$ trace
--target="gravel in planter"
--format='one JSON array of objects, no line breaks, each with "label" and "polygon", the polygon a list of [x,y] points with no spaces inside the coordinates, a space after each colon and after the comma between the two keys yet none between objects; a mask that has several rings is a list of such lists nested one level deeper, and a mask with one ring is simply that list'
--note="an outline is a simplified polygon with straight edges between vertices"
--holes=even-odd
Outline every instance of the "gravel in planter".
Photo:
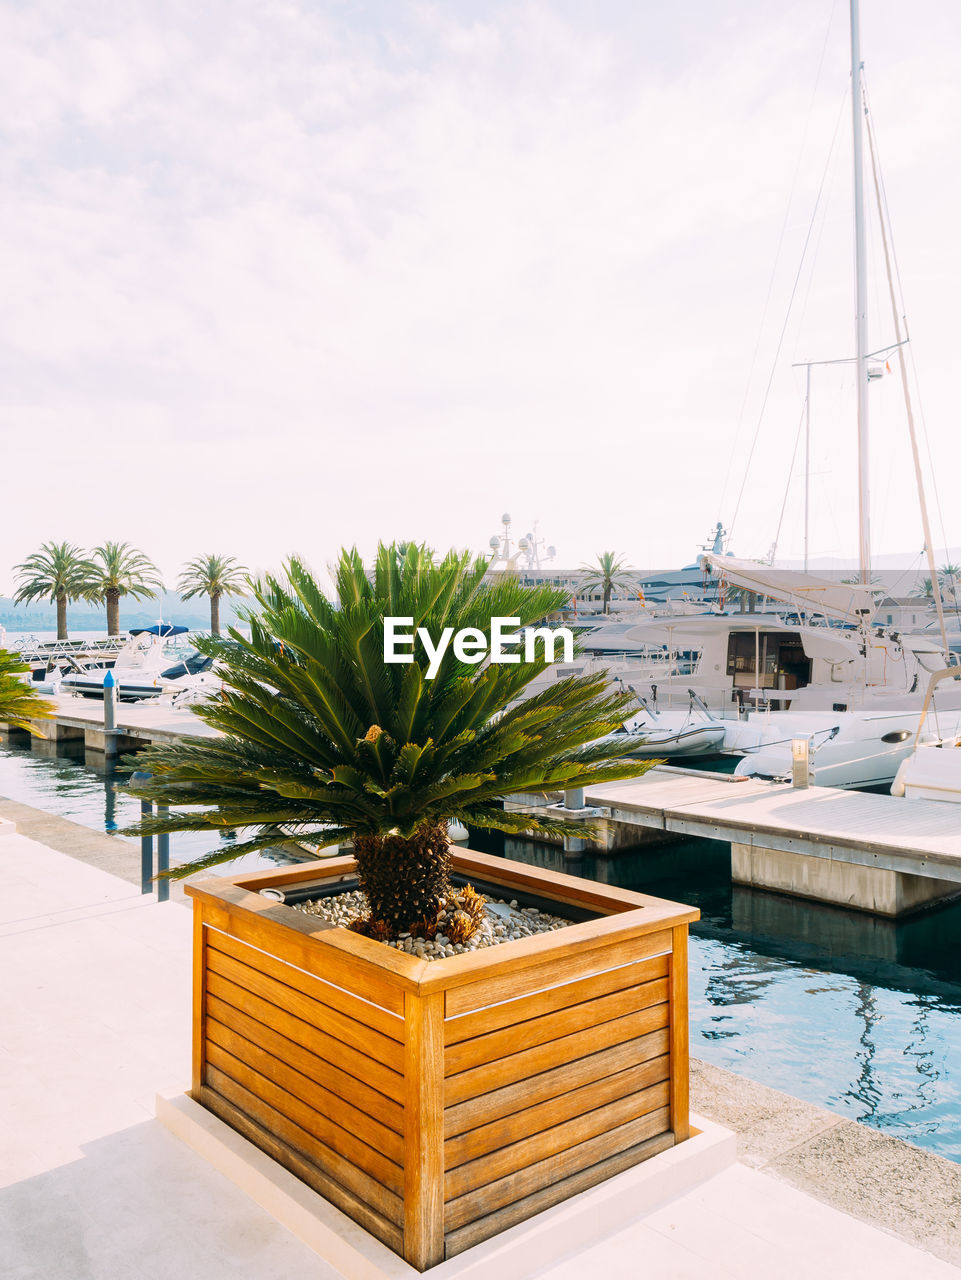
[{"label": "gravel in planter", "polygon": [[[438,934],[434,940],[402,934],[397,941],[384,944],[426,960],[439,959],[563,928],[575,922],[565,918],[541,912],[535,907],[521,908],[516,900],[494,899],[485,894],[486,916],[473,936],[464,944],[452,944],[443,933],[443,923],[448,914],[445,909],[440,913]],[[366,896],[359,889],[338,894],[290,904],[292,908],[345,927],[353,920],[368,915]],[[458,910],[460,903],[459,894],[454,893],[450,911]]]}]

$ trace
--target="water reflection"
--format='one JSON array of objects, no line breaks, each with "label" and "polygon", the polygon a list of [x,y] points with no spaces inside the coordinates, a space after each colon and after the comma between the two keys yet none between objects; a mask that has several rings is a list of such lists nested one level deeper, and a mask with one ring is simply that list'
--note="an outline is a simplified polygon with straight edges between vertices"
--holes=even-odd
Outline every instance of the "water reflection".
[{"label": "water reflection", "polygon": [[[129,771],[98,752],[85,752],[83,742],[40,742],[41,752],[27,742],[0,748],[0,796],[24,803],[91,828],[113,834],[137,820],[140,814],[140,802],[123,791]],[[172,836],[170,853],[173,864],[189,861],[217,847],[235,843],[236,832],[226,831],[221,833],[185,832]],[[294,860],[289,849],[279,847],[241,856],[217,868],[216,875],[287,864]],[[139,875],[140,859],[139,843],[130,840],[130,869]],[[48,752],[48,747],[59,747],[55,753]]]},{"label": "water reflection", "polygon": [[696,1055],[929,1148],[961,1163],[961,951],[961,903],[947,904],[900,922],[731,884],[729,845],[719,842],[691,840],[607,856],[587,853],[571,857],[558,848],[472,831],[472,847],[698,906],[703,918],[692,928],[691,969],[692,1050]]}]

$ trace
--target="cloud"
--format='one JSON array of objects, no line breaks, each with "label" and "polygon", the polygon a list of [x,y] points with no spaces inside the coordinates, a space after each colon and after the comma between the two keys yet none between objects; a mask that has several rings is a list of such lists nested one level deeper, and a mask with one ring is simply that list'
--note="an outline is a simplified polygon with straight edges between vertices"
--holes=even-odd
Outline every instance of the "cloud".
[{"label": "cloud", "polygon": [[[41,1],[0,18],[0,74],[9,91],[0,164],[10,198],[0,216],[9,304],[1,315],[4,450],[12,468],[43,473],[44,504],[16,495],[4,543],[13,562],[49,536],[133,538],[166,566],[215,545],[261,566],[295,546],[323,561],[340,542],[399,535],[482,547],[506,505],[526,524],[536,516],[565,559],[576,564],[604,542],[642,564],[688,560],[713,518],[729,520],[769,361],[844,85],[845,27],[834,21],[819,94],[811,96],[830,5],[692,7],[538,4],[474,6],[266,3],[69,6]],[[919,53],[891,5],[879,6],[877,117],[895,120],[887,170],[911,293],[921,301],[914,328],[935,355],[932,432],[953,466],[961,457],[939,420],[954,397],[942,367],[955,317],[944,286],[961,272],[947,232],[959,204],[956,178],[939,176],[940,204],[931,201],[934,166],[957,141],[956,32],[947,5],[930,5],[942,39],[925,66],[925,94],[909,93]],[[849,332],[847,181],[839,152],[808,318],[817,336],[797,358],[847,351]],[[780,377],[739,527],[742,552],[765,551],[774,533],[800,405],[796,374]],[[841,477],[840,414],[823,404],[817,430],[833,476],[821,482],[835,515],[818,532],[850,541],[850,479]],[[807,141],[748,412],[736,441],[740,404],[802,137]],[[913,539],[915,527],[891,500],[886,547]],[[796,511],[785,535],[797,545]]]}]

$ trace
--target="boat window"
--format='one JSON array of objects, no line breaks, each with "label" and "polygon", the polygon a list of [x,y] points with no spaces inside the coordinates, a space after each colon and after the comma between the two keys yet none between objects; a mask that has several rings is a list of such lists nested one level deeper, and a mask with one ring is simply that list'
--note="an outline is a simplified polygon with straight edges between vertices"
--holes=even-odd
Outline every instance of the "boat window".
[{"label": "boat window", "polygon": [[183,661],[162,671],[160,676],[165,679],[176,679],[188,675],[196,675],[208,670],[213,666],[213,659],[199,652],[190,653]]},{"label": "boat window", "polygon": [[[802,687],[810,682],[811,662],[804,653],[800,637],[789,632],[731,632],[728,643],[727,674],[733,678],[734,687],[746,688],[750,687],[792,689]],[[756,669],[756,659],[760,657],[760,673]]]}]

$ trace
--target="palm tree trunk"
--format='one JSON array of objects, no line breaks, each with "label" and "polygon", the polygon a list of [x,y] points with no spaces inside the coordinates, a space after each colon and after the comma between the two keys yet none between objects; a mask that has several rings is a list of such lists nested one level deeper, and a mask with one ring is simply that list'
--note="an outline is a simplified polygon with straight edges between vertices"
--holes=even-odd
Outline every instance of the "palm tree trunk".
[{"label": "palm tree trunk", "polygon": [[58,640],[68,640],[67,621],[67,599],[65,593],[58,593],[56,597],[57,615],[57,636]]},{"label": "palm tree trunk", "polygon": [[603,610],[604,614],[609,614],[609,606],[611,595],[611,585],[605,585],[604,589],[603,604]]},{"label": "palm tree trunk", "polygon": [[116,636],[120,634],[119,611],[120,593],[114,589],[109,589],[106,593],[107,623],[108,636]]},{"label": "palm tree trunk", "polygon": [[449,899],[452,889],[449,878],[451,859],[446,822],[423,822],[408,839],[398,835],[376,836],[354,836],[354,850],[360,887],[367,896],[371,921],[384,921],[394,934],[407,931],[410,926],[422,921],[436,922],[441,899]]},{"label": "palm tree trunk", "polygon": [[210,594],[210,617],[211,623],[210,628],[212,637],[220,637],[220,604],[221,592],[216,592]]}]

